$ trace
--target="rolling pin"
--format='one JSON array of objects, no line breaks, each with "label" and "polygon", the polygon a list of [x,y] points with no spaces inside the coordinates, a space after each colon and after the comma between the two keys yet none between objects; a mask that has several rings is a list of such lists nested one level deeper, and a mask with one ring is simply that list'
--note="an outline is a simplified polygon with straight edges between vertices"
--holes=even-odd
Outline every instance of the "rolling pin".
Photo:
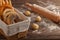
[{"label": "rolling pin", "polygon": [[55,13],[45,8],[35,4],[26,3],[25,6],[29,8],[33,11],[49,19],[55,22],[60,22],[60,15],[57,15],[57,13]]}]

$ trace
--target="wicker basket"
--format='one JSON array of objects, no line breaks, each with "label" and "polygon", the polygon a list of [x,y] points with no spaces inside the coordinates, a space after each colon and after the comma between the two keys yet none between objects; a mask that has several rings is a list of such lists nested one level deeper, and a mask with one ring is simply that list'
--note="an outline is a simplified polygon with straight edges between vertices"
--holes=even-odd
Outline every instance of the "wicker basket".
[{"label": "wicker basket", "polygon": [[[0,22],[0,30],[1,28],[0,33],[4,36],[9,40],[13,39],[11,40],[17,40],[18,39],[18,35],[21,35],[17,33],[25,32],[24,35],[25,37],[26,33],[25,35],[26,32],[24,31],[28,31],[30,23],[30,18],[28,18],[19,11],[16,9],[15,10],[18,14],[19,12],[19,16],[20,15],[23,20],[24,18],[24,21],[23,21],[9,25],[5,24],[1,19]],[[23,36],[22,35],[22,37],[23,37]]]}]

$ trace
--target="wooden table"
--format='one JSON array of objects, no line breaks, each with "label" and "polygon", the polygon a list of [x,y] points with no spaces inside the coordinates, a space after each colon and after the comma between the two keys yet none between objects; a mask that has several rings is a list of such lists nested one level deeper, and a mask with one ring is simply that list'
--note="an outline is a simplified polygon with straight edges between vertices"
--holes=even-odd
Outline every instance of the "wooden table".
[{"label": "wooden table", "polygon": [[[47,19],[40,15],[42,17],[42,21],[40,22],[34,22],[36,16],[37,16],[39,15],[33,12],[31,12],[31,16],[28,17],[31,17],[31,23],[36,23],[41,26],[40,27],[38,30],[33,30],[29,29],[27,36],[23,38],[18,39],[21,40],[22,40],[25,39],[23,40],[28,39],[26,40],[31,39],[60,39],[60,25],[53,22],[48,19]],[[52,30],[49,28],[47,28],[51,26],[54,25],[53,27],[55,27],[56,25],[57,28],[53,30]],[[20,8],[16,8],[19,10],[23,12],[24,11],[28,9],[22,8],[18,9]],[[4,38],[0,36],[0,39],[6,39]],[[50,26],[45,25],[47,24]],[[30,25],[30,27],[31,27],[31,26]],[[46,23],[46,24],[45,24],[45,23]]]},{"label": "wooden table", "polygon": [[[36,16],[38,16],[38,14],[33,12],[31,12],[31,16],[28,17],[31,17],[31,25],[32,23],[36,23],[41,26],[40,27],[38,30],[31,30],[30,28],[26,37],[20,39],[28,39],[26,40],[31,39],[36,39],[34,40],[39,39],[60,39],[60,24],[55,23],[52,21],[48,19],[47,19],[40,15],[42,17],[42,21],[40,22],[34,22]],[[28,10],[23,8],[21,9],[22,10],[18,9],[23,12],[23,11]],[[56,27],[52,30],[50,29],[53,28],[51,26]],[[52,28],[48,28],[50,27],[51,27]],[[49,25],[50,26],[48,26],[48,25]],[[30,25],[30,27],[31,27],[31,26]]]}]

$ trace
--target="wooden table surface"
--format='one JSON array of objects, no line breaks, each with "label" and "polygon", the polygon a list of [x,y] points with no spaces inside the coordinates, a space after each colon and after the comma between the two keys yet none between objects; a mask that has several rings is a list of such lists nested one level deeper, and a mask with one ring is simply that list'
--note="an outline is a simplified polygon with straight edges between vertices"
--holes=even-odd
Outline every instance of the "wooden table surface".
[{"label": "wooden table surface", "polygon": [[[42,17],[42,21],[40,22],[34,22],[36,16],[37,16],[39,15],[33,12],[31,12],[31,16],[28,17],[31,17],[31,25],[32,23],[36,23],[41,27],[37,30],[33,30],[29,29],[27,36],[23,38],[18,39],[21,40],[23,40],[28,39],[26,40],[31,39],[60,39],[60,25],[51,21],[52,20],[47,19],[40,15]],[[23,12],[27,10],[28,9],[22,8],[16,8],[19,10]],[[52,31],[50,27],[49,29],[50,26],[57,27],[53,30]],[[1,37],[0,35],[0,39],[3,39],[2,35]],[[47,26],[48,23],[49,26]],[[30,27],[31,27],[31,26],[30,25]]]},{"label": "wooden table surface", "polygon": [[[24,38],[20,38],[23,39],[28,39],[26,40],[31,39],[60,39],[60,24],[58,22],[58,24],[53,22],[53,21],[50,20],[43,17],[43,16],[36,14],[38,13],[31,12],[31,16],[28,17],[31,17],[31,25],[32,23],[36,23],[41,27],[37,30],[33,30],[29,29],[27,36]],[[34,22],[36,16],[41,16],[42,17],[42,21],[40,22]],[[21,12],[28,10],[23,8],[19,11],[23,11]],[[50,29],[55,28],[52,30]],[[30,25],[30,27],[31,27],[31,26]],[[50,27],[52,28],[49,28]]]}]

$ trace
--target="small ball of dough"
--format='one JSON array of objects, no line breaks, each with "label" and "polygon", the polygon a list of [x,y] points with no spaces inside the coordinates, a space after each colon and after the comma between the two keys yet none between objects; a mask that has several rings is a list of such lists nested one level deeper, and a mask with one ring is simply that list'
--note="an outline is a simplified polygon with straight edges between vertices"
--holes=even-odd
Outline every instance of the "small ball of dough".
[{"label": "small ball of dough", "polygon": [[29,11],[25,11],[25,13],[23,13],[27,16],[30,16],[31,14],[31,12]]},{"label": "small ball of dough", "polygon": [[37,30],[39,29],[39,25],[35,23],[32,24],[32,29]]},{"label": "small ball of dough", "polygon": [[41,17],[39,16],[37,16],[35,20],[35,21],[40,22],[41,21]]}]

